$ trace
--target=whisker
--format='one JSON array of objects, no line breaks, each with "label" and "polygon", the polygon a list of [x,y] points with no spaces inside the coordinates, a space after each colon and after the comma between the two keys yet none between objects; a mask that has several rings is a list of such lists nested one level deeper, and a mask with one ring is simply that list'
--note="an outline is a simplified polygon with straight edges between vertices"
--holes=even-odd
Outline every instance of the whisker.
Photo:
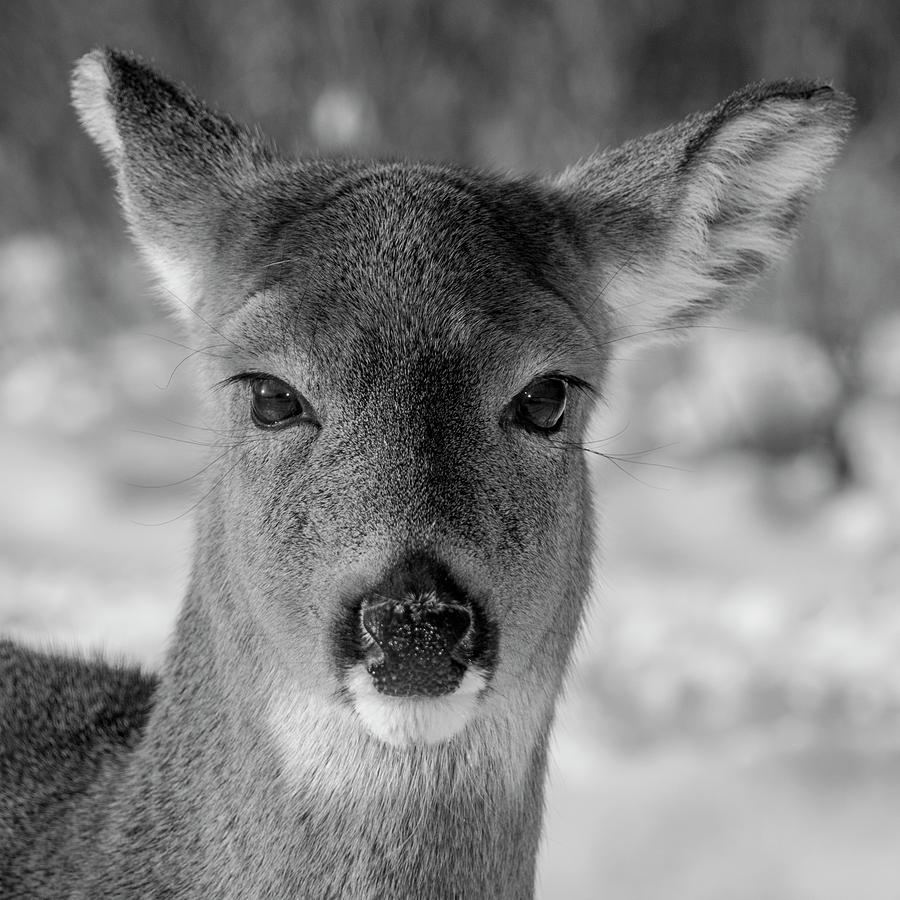
[{"label": "whisker", "polygon": [[175,300],[186,308],[202,322],[213,332],[218,335],[234,347],[239,351],[243,352],[243,348],[229,338],[216,328],[206,319],[190,305],[167,287],[163,286],[167,293]]},{"label": "whisker", "polygon": [[625,340],[629,340],[653,334],[671,332],[679,332],[691,329],[702,329],[735,331],[740,332],[745,330],[729,326],[699,323],[687,323],[682,324],[669,326],[663,326],[618,336],[605,341],[598,346],[603,347]]},{"label": "whisker", "polygon": [[[678,446],[678,442],[670,442],[665,444],[657,445],[648,449],[631,451],[617,451],[611,455],[627,458],[632,457],[641,456]],[[591,445],[598,443],[604,443],[605,439],[600,441],[573,442],[586,449]]]},{"label": "whisker", "polygon": [[690,469],[670,464],[654,462],[635,458],[675,445],[669,444],[645,450],[617,453],[609,453],[594,449],[582,443],[556,440],[550,440],[554,445],[564,450],[578,450],[616,462],[631,465],[637,465],[686,472],[693,471]]},{"label": "whisker", "polygon": [[622,472],[637,482],[645,486],[658,489],[665,489],[658,485],[653,485],[642,480],[626,469],[624,465],[641,465],[683,471],[688,471],[674,466],[646,461],[622,458],[572,442],[550,441],[554,447],[564,452],[569,452],[576,450],[606,459]]},{"label": "whisker", "polygon": [[608,442],[622,436],[630,426],[630,419],[624,427],[614,434],[607,437],[586,442],[591,444]]},{"label": "whisker", "polygon": [[236,467],[241,460],[238,460],[214,482],[212,486],[194,503],[190,507],[180,514],[162,522],[156,522],[150,523],[131,520],[136,524],[146,527],[161,527],[175,522],[185,517],[198,508],[218,487],[224,480]]},{"label": "whisker", "polygon": [[163,391],[167,391],[171,385],[173,378],[183,364],[195,356],[204,352],[203,348],[198,350],[193,350],[178,362],[172,370],[165,385],[163,386],[156,384],[157,389]]},{"label": "whisker", "polygon": [[[198,441],[186,438],[181,438],[174,436],[161,434],[147,430],[134,428],[129,430],[131,433],[140,434],[170,441],[197,446],[219,449],[226,445],[218,443]],[[239,441],[231,445],[229,449],[239,446],[244,442]]]},{"label": "whisker", "polygon": [[206,472],[235,449],[233,447],[226,450],[198,471],[191,475],[177,481],[159,484],[144,484],[126,481],[124,484],[130,487],[149,490],[170,488],[188,483]]},{"label": "whisker", "polygon": [[241,433],[237,430],[230,432],[220,431],[206,425],[198,425],[179,421],[162,415],[162,420],[170,424],[187,429],[201,431],[205,431],[223,437],[233,437]]},{"label": "whisker", "polygon": [[662,463],[657,463],[650,461],[630,458],[626,455],[609,454],[587,448],[583,448],[586,452],[601,456],[611,461],[616,461],[626,465],[632,465],[671,470],[681,472],[690,472],[694,470],[685,467]]},{"label": "whisker", "polygon": [[604,297],[607,291],[616,279],[635,258],[637,254],[637,250],[633,250],[629,255],[615,270],[605,283],[602,285],[598,294],[585,311],[585,316],[589,313],[600,299]]},{"label": "whisker", "polygon": [[182,342],[166,336],[151,332],[140,331],[135,334],[156,339],[182,348],[187,350],[205,354],[215,358],[230,359],[230,355],[217,354],[209,353],[208,350],[225,347],[225,344],[218,344],[208,345],[208,348],[197,349]]}]

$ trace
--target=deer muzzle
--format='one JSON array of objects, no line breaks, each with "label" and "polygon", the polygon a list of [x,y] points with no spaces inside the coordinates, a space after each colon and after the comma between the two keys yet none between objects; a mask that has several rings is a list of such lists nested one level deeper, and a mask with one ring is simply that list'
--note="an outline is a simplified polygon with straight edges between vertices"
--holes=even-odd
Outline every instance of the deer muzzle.
[{"label": "deer muzzle", "polygon": [[430,592],[423,595],[408,595],[401,600],[370,598],[363,602],[360,614],[366,668],[377,690],[388,696],[438,696],[453,692],[459,685],[472,659],[473,643],[473,616],[471,607],[457,603],[443,602]]}]

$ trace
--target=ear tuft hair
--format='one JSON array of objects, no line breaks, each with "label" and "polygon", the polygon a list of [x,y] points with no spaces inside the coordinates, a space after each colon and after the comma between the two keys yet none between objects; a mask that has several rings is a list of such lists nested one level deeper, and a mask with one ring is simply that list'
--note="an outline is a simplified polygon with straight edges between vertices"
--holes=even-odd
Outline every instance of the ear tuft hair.
[{"label": "ear tuft hair", "polygon": [[123,143],[116,126],[114,111],[110,102],[109,94],[111,85],[106,65],[106,53],[101,50],[94,50],[81,58],[77,63],[71,79],[71,95],[73,104],[82,125],[91,138],[95,141],[111,163],[115,164],[121,158],[123,151]]},{"label": "ear tuft hair", "polygon": [[177,299],[176,310],[183,315],[186,305],[201,303],[205,271],[215,266],[216,235],[245,190],[274,163],[274,150],[254,133],[202,103],[186,88],[165,79],[137,57],[111,49],[92,51],[77,62],[72,79],[72,100],[83,126],[101,149],[115,174],[121,204],[135,243],[166,290]]}]

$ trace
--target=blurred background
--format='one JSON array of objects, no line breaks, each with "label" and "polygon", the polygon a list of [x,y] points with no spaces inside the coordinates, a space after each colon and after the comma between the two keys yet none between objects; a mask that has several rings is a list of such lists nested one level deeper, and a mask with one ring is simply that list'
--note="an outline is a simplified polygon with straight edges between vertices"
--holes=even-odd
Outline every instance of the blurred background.
[{"label": "blurred background", "polygon": [[540,885],[542,898],[656,898],[675,900],[898,900],[900,889],[900,118],[900,6],[893,0],[723,0],[378,2],[371,0],[24,2],[0,7],[0,630],[39,646],[88,647],[158,665],[186,578],[197,481],[207,450],[188,348],[165,315],[125,236],[110,178],[68,106],[67,82],[72,60],[97,44],[135,50],[236,118],[258,123],[288,151],[428,157],[516,171],[549,170],[713,104],[746,81],[787,76],[822,77],[851,93],[859,103],[856,129],[833,176],[811,210],[790,259],[745,308],[677,347],[633,348],[620,344],[614,391],[593,435],[608,457],[593,460],[605,544],[595,598],[555,737]]}]

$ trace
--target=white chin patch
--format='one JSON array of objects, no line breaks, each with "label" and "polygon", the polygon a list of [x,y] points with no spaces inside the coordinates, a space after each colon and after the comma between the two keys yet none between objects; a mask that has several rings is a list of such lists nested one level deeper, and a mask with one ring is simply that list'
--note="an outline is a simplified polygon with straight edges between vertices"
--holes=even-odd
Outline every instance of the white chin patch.
[{"label": "white chin patch", "polygon": [[475,668],[469,667],[455,692],[435,697],[423,696],[389,696],[378,691],[364,665],[360,663],[354,666],[348,677],[348,687],[354,702],[354,708],[367,729],[375,736],[386,743],[400,747],[423,743],[432,744],[447,740],[462,730],[475,711],[480,694],[487,682],[483,673]]}]

